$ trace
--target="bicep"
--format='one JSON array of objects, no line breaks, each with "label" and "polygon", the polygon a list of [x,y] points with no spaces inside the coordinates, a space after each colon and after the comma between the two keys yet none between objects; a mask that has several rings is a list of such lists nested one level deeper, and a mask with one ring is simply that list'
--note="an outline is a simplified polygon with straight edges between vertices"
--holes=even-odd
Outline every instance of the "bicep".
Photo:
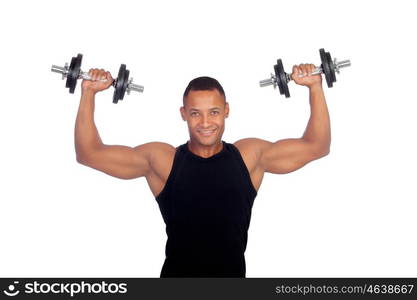
[{"label": "bicep", "polygon": [[284,139],[274,143],[263,141],[261,149],[261,156],[260,163],[265,172],[277,174],[283,174],[295,171],[310,162],[323,156],[316,145],[301,138],[294,138],[292,139]]},{"label": "bicep", "polygon": [[131,179],[144,176],[149,172],[150,166],[150,154],[154,143],[148,143],[136,147],[132,147],[115,145],[103,145],[94,151],[92,151],[84,161],[79,162],[83,164],[112,176],[123,179]]}]

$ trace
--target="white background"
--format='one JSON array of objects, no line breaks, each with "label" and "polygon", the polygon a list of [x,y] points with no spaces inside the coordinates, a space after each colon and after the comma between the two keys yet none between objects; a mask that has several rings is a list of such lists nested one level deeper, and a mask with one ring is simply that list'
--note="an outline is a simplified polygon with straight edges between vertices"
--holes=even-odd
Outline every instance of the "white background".
[{"label": "white background", "polygon": [[179,113],[184,89],[191,79],[205,75],[215,77],[223,85],[231,110],[223,140],[232,143],[241,138],[256,137],[271,141],[301,137],[307,124],[310,111],[307,88],[290,83],[291,98],[286,99],[271,87],[259,88],[259,81],[269,77],[277,58],[282,58],[287,72],[295,64],[311,62],[319,65],[319,48],[324,48],[339,59],[351,59],[352,67],[342,70],[332,90],[324,86],[331,119],[332,141],[330,154],[292,173],[283,175],[266,174],[254,204],[246,253],[247,277],[298,277],[417,276],[416,203],[415,177],[416,167],[415,118],[417,106],[415,92],[416,61],[415,29],[417,25],[412,1],[154,1],[9,1],[0,3],[1,56],[0,161],[0,276],[42,276],[159,277],[164,258],[166,234],[159,208],[144,179],[121,180],[76,163],[73,136],[80,94],[80,81],[74,95],[69,93],[59,75],[50,71],[51,64],[62,65],[78,53],[84,54],[82,70],[98,67],[110,70],[115,78],[121,62],[127,64],[136,83],[146,86],[143,94],[132,94],[115,106],[112,101],[113,88],[97,95],[95,119],[103,143],[134,146],[153,141],[161,141],[177,146],[188,141],[188,130]]}]

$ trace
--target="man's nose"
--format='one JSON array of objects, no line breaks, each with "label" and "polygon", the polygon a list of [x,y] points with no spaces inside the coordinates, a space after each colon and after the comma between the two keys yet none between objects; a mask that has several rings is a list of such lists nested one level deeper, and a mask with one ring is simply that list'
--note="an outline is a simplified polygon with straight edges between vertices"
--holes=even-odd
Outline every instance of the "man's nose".
[{"label": "man's nose", "polygon": [[204,128],[208,127],[209,123],[209,116],[204,114],[203,114],[201,119],[201,123],[202,127],[206,127]]}]

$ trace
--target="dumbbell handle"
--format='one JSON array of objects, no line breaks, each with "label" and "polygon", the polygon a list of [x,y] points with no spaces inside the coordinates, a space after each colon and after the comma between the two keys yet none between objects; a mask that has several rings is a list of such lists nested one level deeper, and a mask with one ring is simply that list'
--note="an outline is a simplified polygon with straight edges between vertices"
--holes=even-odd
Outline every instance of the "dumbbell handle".
[{"label": "dumbbell handle", "polygon": [[[68,66],[66,63],[65,67],[57,66],[52,64],[51,71],[57,73],[62,74],[62,79],[65,79],[68,73]],[[143,86],[132,83],[133,78],[129,79],[128,85],[126,91],[129,95],[130,91],[132,91],[143,92],[144,88]],[[80,70],[80,72],[78,78],[79,79],[92,80],[92,78],[89,74],[88,72],[84,72]],[[104,79],[101,79],[97,81],[101,81],[104,82],[108,80]],[[112,85],[114,86],[116,81],[114,79]]]},{"label": "dumbbell handle", "polygon": [[[337,61],[335,58],[333,63],[336,72],[339,73],[340,68],[342,68],[350,66],[351,64],[350,60],[345,60],[338,62]],[[313,75],[319,74],[323,73],[323,71],[322,67],[318,67],[310,74]]]},{"label": "dumbbell handle", "polygon": [[[66,66],[65,67],[55,66],[57,65],[52,65],[51,71],[54,72],[59,73],[63,75],[63,79],[67,76],[68,70]],[[80,70],[80,72],[78,78],[79,79],[92,80],[92,78],[89,74],[88,72],[84,72]],[[101,79],[97,81],[104,81],[102,82],[108,81],[105,79]]]},{"label": "dumbbell handle", "polygon": [[[345,60],[338,62],[335,57],[333,64],[335,70],[338,74],[341,67],[342,68],[350,66],[351,64],[350,60]],[[271,78],[260,81],[260,86],[263,87],[267,86],[272,85],[276,86],[276,81],[275,76],[271,73]],[[324,72],[322,68],[323,67],[316,67],[310,75],[315,75],[320,74]],[[292,80],[291,76],[293,75],[291,74],[287,74],[286,72],[287,82],[288,82]],[[299,75],[299,77],[304,77],[303,75]]]}]

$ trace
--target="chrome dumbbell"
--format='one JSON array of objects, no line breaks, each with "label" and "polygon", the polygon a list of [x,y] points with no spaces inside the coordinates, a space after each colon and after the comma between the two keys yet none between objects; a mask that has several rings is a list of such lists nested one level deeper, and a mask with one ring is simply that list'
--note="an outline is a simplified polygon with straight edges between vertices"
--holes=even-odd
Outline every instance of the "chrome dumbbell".
[{"label": "chrome dumbbell", "polygon": [[[336,59],[332,60],[330,53],[325,51],[324,49],[320,49],[321,65],[313,71],[311,75],[314,75],[324,73],[328,87],[332,87],[334,82],[336,82],[336,71],[339,75],[341,68],[347,67],[351,65],[350,60],[345,60],[338,62]],[[271,74],[271,78],[260,81],[260,86],[262,87],[272,85],[276,88],[278,86],[281,95],[284,94],[287,98],[290,97],[288,86],[288,82],[292,80],[291,75],[285,72],[283,67],[282,60],[278,58],[277,63],[274,67],[275,74]]]},{"label": "chrome dumbbell", "polygon": [[[70,65],[67,62],[64,67],[53,65],[52,64],[51,71],[61,74],[63,81],[66,77],[66,86],[69,90],[70,93],[74,93],[78,78],[79,79],[92,80],[88,73],[81,70],[82,54],[78,54],[76,57],[72,57]],[[112,85],[115,89],[113,96],[113,103],[117,103],[119,100],[123,100],[125,93],[130,94],[130,91],[143,92],[144,87],[133,83],[133,79],[129,77],[129,70],[127,70],[125,64],[121,64],[120,69],[119,67],[118,77],[113,81]]]}]

